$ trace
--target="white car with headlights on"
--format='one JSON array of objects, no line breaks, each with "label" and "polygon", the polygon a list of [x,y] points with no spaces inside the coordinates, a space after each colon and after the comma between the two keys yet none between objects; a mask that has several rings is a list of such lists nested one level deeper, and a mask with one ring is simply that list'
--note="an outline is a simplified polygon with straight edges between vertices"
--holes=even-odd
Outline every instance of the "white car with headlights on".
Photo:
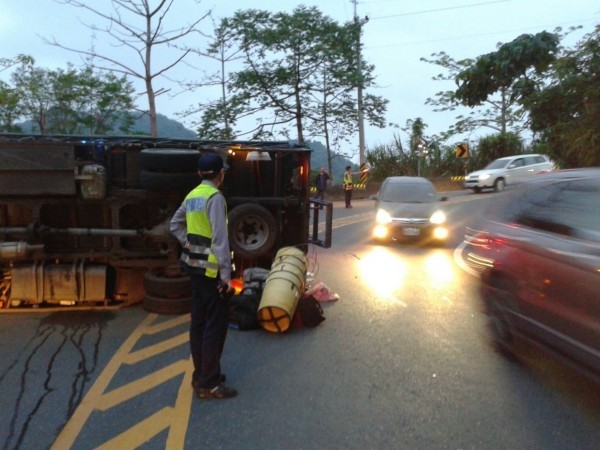
[{"label": "white car with headlights on", "polygon": [[448,197],[440,197],[430,181],[421,177],[393,176],[385,179],[382,183],[378,194],[372,198],[376,201],[376,209],[375,224],[373,230],[373,237],[377,242],[391,241],[437,243],[445,242],[448,235],[448,230],[446,226],[446,216],[439,203],[445,201]]}]

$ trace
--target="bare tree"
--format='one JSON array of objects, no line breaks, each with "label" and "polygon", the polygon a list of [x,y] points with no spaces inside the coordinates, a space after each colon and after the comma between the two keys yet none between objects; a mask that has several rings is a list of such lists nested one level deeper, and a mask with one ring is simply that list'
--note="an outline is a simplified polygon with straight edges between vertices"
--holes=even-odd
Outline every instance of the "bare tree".
[{"label": "bare tree", "polygon": [[[183,61],[190,52],[190,48],[174,45],[185,37],[196,33],[202,35],[197,25],[210,14],[210,11],[190,24],[174,29],[166,29],[166,19],[175,0],[160,0],[156,6],[152,8],[150,0],[111,0],[112,10],[108,12],[101,11],[81,0],[55,0],[58,2],[87,10],[105,21],[106,25],[102,27],[90,24],[85,24],[90,30],[108,35],[111,45],[127,49],[136,54],[135,58],[124,57],[120,59],[110,54],[98,53],[93,47],[88,50],[74,48],[58,42],[54,39],[46,42],[57,47],[80,54],[92,61],[100,61],[100,64],[92,64],[96,68],[127,75],[143,81],[148,102],[148,114],[150,121],[151,136],[158,136],[157,124],[156,97],[168,90],[163,88],[156,89],[153,82],[156,78],[165,74]],[[168,46],[175,55],[159,69],[153,69],[153,51],[159,46]]]}]

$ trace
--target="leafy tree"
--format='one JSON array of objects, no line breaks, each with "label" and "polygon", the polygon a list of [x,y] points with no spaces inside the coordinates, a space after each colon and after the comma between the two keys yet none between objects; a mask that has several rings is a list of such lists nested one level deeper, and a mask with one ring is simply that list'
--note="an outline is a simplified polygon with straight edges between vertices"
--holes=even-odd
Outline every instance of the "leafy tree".
[{"label": "leafy tree", "polygon": [[294,10],[293,15],[254,10],[239,11],[231,18],[223,20],[221,28],[226,31],[228,38],[237,43],[244,51],[244,63],[245,69],[234,74],[231,88],[236,92],[250,92],[254,94],[252,111],[272,110],[275,117],[268,123],[262,121],[254,132],[258,135],[264,134],[271,126],[291,123],[295,124],[298,143],[304,144],[304,120],[305,114],[304,105],[309,104],[309,96],[313,88],[325,50],[321,36],[321,29],[330,22],[315,7],[308,9],[302,6]]},{"label": "leafy tree", "polygon": [[456,82],[459,87],[456,92],[456,98],[467,106],[478,106],[491,95],[503,89],[510,89],[510,95],[512,99],[521,99],[531,93],[535,88],[535,81],[530,76],[531,71],[537,74],[542,74],[555,59],[559,41],[558,35],[544,31],[532,36],[527,34],[521,35],[508,44],[501,45],[496,52],[483,55],[478,57],[475,63],[457,75]]},{"label": "leafy tree", "polygon": [[78,71],[71,67],[67,70],[57,70],[54,87],[55,105],[51,110],[49,132],[64,134],[79,134],[83,133],[102,134],[109,133],[117,124],[122,132],[129,132],[134,119],[126,112],[133,108],[133,88],[125,76],[119,77],[111,73],[95,74],[91,67],[87,67]]},{"label": "leafy tree", "polygon": [[14,93],[18,98],[22,114],[33,121],[41,134],[46,134],[47,125],[49,112],[54,103],[54,99],[53,87],[55,80],[56,73],[44,68],[35,67],[33,60],[23,60],[11,77],[14,88]]},{"label": "leafy tree", "polygon": [[[514,99],[511,99],[507,88],[502,88],[494,95],[490,95],[482,103],[481,107],[470,107],[467,114],[460,114],[455,118],[456,122],[449,127],[441,136],[441,140],[446,140],[455,135],[468,134],[481,128],[488,128],[498,132],[505,132],[509,129],[519,133],[523,128],[523,112]],[[437,65],[445,69],[446,73],[439,74],[432,79],[442,81],[454,80],[476,62],[472,59],[465,59],[457,61],[444,52],[431,54],[434,59],[421,58],[421,61]],[[424,103],[433,106],[435,112],[454,111],[464,107],[457,97],[455,89],[437,92],[434,98],[428,98]]]},{"label": "leafy tree", "polygon": [[89,67],[78,70],[70,66],[66,69],[52,70],[36,67],[33,59],[25,59],[15,70],[10,77],[14,87],[0,86],[0,103],[6,106],[2,111],[4,127],[10,129],[17,118],[26,118],[34,122],[40,133],[74,134],[81,133],[104,134],[110,132],[117,124],[123,132],[129,131],[133,119],[126,113],[133,107],[133,88],[124,75],[121,79],[110,73],[97,74]]},{"label": "leafy tree", "polygon": [[[229,87],[244,107],[244,114],[259,116],[257,127],[252,131],[255,137],[273,136],[277,132],[288,137],[289,127],[294,127],[297,142],[306,143],[306,134],[324,137],[331,158],[331,146],[355,131],[357,120],[356,102],[350,93],[361,83],[365,86],[372,86],[371,67],[365,64],[365,70],[358,72],[356,61],[356,45],[359,29],[355,22],[341,26],[314,8],[300,6],[290,14],[253,10],[239,11],[231,18],[223,20],[220,29],[229,42],[235,42],[243,51],[244,69],[233,74]],[[384,100],[374,96],[368,96],[364,106],[369,118],[375,124],[382,124],[386,105]],[[264,120],[269,112],[272,118]]]},{"label": "leafy tree", "polygon": [[0,131],[7,132],[20,132],[21,128],[16,124],[16,120],[21,116],[21,110],[19,102],[19,96],[15,89],[11,88],[7,83],[0,81]]},{"label": "leafy tree", "polygon": [[204,108],[199,126],[197,130],[198,136],[204,139],[229,140],[233,139],[239,136],[239,132],[233,128],[236,124],[240,116],[244,114],[246,103],[242,96],[234,96],[227,98],[222,98],[218,101]]},{"label": "leafy tree", "polygon": [[553,64],[546,84],[533,91],[523,102],[531,116],[531,129],[539,134],[539,138],[535,145],[536,150],[548,154],[562,167],[575,167],[600,166],[600,80],[600,25],[597,25],[594,31],[584,36],[572,50],[566,50]]},{"label": "leafy tree", "polygon": [[[150,6],[150,0],[111,0],[112,11],[106,12],[80,0],[61,0],[59,2],[89,11],[107,24],[103,27],[91,24],[87,25],[92,31],[104,33],[114,46],[131,50],[134,56],[118,60],[112,53],[98,53],[94,47],[88,50],[74,48],[60,43],[55,40],[45,41],[52,45],[83,55],[90,61],[100,60],[100,64],[93,64],[97,68],[125,75],[143,81],[148,102],[148,115],[150,120],[151,136],[158,137],[156,102],[156,97],[167,90],[160,88],[156,90],[155,81],[158,77],[163,77],[172,69],[183,61],[190,52],[189,48],[178,48],[176,44],[188,36],[200,33],[196,26],[209,14],[204,15],[187,25],[166,29],[168,22],[168,15],[175,0],[160,0],[155,7]],[[156,70],[152,64],[155,51],[162,47],[168,47],[173,56],[171,60]]]},{"label": "leafy tree", "polygon": [[[356,46],[360,44],[361,23],[356,21],[340,26],[334,23],[330,30],[323,29],[323,38],[327,49],[321,67],[320,83],[315,84],[314,103],[307,105],[310,109],[308,116],[313,119],[308,121],[307,130],[315,137],[324,137],[327,150],[329,167],[331,171],[333,154],[332,148],[338,148],[343,141],[349,142],[348,137],[358,132],[359,120],[358,104],[354,96],[358,85],[363,89],[374,84],[373,72],[375,68],[364,60],[357,64],[357,55]],[[381,128],[385,127],[385,117],[388,101],[378,96],[366,94],[362,100],[363,115],[370,124]]]},{"label": "leafy tree", "polygon": [[[244,95],[229,95],[228,85],[231,81],[227,66],[233,62],[242,58],[240,49],[235,46],[234,42],[227,38],[227,30],[222,27],[216,27],[213,40],[209,45],[207,51],[198,53],[219,62],[219,71],[209,76],[204,85],[219,86],[221,93],[219,100],[204,104],[200,104],[196,107],[188,110],[184,115],[191,115],[201,112],[201,117],[197,131],[199,136],[206,139],[228,140],[236,138],[240,133],[235,128],[238,119],[244,116],[248,101]],[[202,84],[189,85],[190,89],[194,89]]]},{"label": "leafy tree", "polygon": [[421,58],[422,61],[438,65],[446,69],[447,73],[438,75],[433,79],[446,81],[454,79],[459,89],[438,92],[435,99],[428,98],[426,104],[434,106],[436,111],[455,111],[460,105],[472,108],[467,116],[462,115],[456,116],[456,121],[442,137],[446,139],[457,134],[469,133],[481,127],[490,128],[502,134],[510,130],[517,133],[521,132],[523,128],[524,112],[520,105],[521,101],[532,92],[536,84],[540,82],[539,77],[552,63],[558,50],[559,35],[546,32],[542,32],[535,35],[521,35],[509,43],[498,46],[497,51],[482,55],[475,59],[454,60],[444,52],[431,54],[435,59]]},{"label": "leafy tree", "polygon": [[[23,106],[20,100],[19,92],[4,81],[0,81],[0,131],[9,132],[22,132],[21,128],[15,123],[23,115]],[[22,54],[12,58],[0,58],[0,72],[7,70],[18,65],[31,65],[35,62],[31,56]]]}]

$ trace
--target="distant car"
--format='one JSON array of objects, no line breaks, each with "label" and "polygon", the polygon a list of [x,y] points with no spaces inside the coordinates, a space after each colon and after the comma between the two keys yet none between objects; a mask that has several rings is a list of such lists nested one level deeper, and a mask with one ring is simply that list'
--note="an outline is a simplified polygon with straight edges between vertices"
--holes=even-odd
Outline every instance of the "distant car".
[{"label": "distant car", "polygon": [[496,191],[502,191],[506,185],[518,183],[533,175],[546,172],[552,171],[555,165],[548,156],[539,154],[525,154],[500,158],[495,160],[489,164],[483,169],[468,174],[465,178],[465,187],[473,190],[477,193],[483,189],[490,188]]},{"label": "distant car", "polygon": [[376,241],[411,241],[444,242],[448,235],[448,231],[445,226],[446,216],[440,206],[440,201],[446,201],[447,197],[440,197],[431,182],[425,178],[419,177],[396,176],[386,178],[382,183],[378,194],[374,198],[377,202],[376,206],[375,225],[373,231],[373,236]]},{"label": "distant car", "polygon": [[481,274],[481,290],[486,312],[490,319],[495,343],[504,351],[511,351],[514,339],[523,339],[538,346],[600,381],[600,168],[559,171],[535,177],[520,188],[504,195],[495,209],[485,214],[478,226],[471,229],[469,244],[485,268]]}]

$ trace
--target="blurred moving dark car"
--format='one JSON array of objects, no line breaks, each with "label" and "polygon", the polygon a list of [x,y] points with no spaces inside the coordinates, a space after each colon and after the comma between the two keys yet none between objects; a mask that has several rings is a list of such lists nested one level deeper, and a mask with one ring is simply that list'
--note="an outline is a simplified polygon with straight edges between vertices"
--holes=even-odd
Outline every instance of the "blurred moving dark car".
[{"label": "blurred moving dark car", "polygon": [[373,236],[376,241],[409,241],[444,242],[448,235],[448,231],[445,226],[446,216],[442,210],[439,203],[448,199],[438,195],[434,186],[430,181],[422,177],[395,176],[386,178],[382,183],[378,194],[374,198],[377,203],[376,208],[375,225],[373,231]]},{"label": "blurred moving dark car", "polygon": [[495,342],[503,351],[510,351],[513,339],[522,339],[541,348],[595,379],[600,381],[600,168],[559,171],[541,175],[524,184],[521,188],[503,196],[494,210],[486,213],[478,227],[478,234],[471,228],[469,244],[485,268],[481,274],[481,286],[486,312],[489,318]]}]

